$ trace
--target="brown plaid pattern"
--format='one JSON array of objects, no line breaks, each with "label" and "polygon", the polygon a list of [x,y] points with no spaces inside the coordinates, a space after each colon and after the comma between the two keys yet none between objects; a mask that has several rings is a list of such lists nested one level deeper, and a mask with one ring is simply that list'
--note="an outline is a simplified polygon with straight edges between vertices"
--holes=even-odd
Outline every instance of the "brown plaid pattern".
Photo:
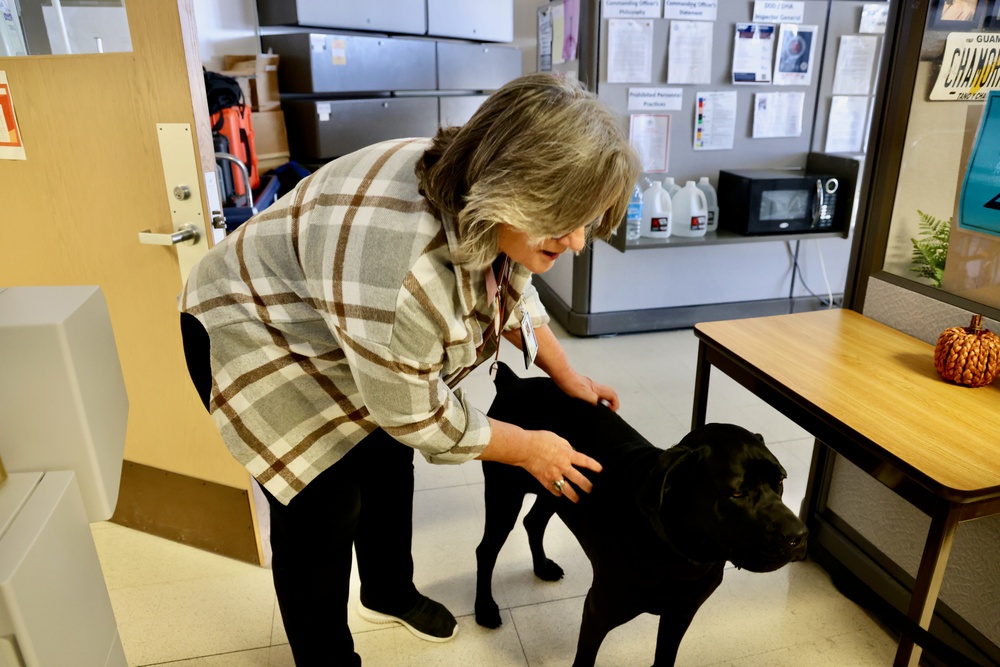
[{"label": "brown plaid pattern", "polygon": [[[476,457],[488,443],[492,431],[484,414],[467,403],[455,384],[496,349],[492,326],[496,306],[487,303],[484,275],[453,265],[451,258],[457,235],[452,221],[435,218],[418,192],[413,166],[429,144],[425,139],[384,142],[327,164],[211,250],[191,272],[181,298],[181,309],[196,316],[210,334],[213,377],[211,411],[229,450],[263,486],[284,503],[378,426],[434,463],[460,463]],[[517,309],[510,306],[523,295],[536,327],[548,321],[525,268],[516,265],[507,291],[509,328],[519,326]]]}]

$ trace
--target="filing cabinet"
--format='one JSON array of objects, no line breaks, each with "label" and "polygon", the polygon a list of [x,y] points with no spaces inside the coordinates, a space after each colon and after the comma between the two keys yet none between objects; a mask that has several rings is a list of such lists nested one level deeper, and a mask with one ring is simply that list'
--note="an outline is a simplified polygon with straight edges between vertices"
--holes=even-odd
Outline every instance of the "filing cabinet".
[{"label": "filing cabinet", "polygon": [[266,26],[290,25],[423,35],[427,32],[426,9],[426,0],[374,0],[352,1],[337,0],[332,2],[321,0],[257,0],[259,25]]},{"label": "filing cabinet", "polygon": [[443,90],[494,90],[520,75],[522,66],[520,48],[490,44],[475,44],[459,42],[437,41],[437,69],[438,89]]},{"label": "filing cabinet", "polygon": [[503,42],[513,42],[513,0],[470,1],[466,0],[427,0],[427,22],[428,34],[436,36],[461,38],[480,41]]},{"label": "filing cabinet", "polygon": [[484,95],[440,95],[439,100],[439,124],[443,127],[464,125],[478,109],[488,96]]},{"label": "filing cabinet", "polygon": [[292,155],[302,159],[318,161],[335,158],[384,140],[409,137],[431,137],[436,133],[438,126],[438,98],[434,95],[390,98],[322,100],[291,100],[283,101]]},{"label": "filing cabinet", "polygon": [[263,51],[271,49],[279,56],[279,72],[280,88],[283,93],[310,94],[391,91],[434,90],[437,86],[435,41],[396,37],[302,32],[261,36],[261,42]]}]

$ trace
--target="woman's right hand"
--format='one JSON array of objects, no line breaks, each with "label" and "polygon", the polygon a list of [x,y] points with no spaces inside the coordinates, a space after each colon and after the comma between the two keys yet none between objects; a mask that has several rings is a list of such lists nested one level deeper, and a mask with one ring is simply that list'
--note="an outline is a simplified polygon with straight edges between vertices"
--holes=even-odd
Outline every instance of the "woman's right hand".
[{"label": "woman's right hand", "polygon": [[[592,489],[592,482],[577,468],[586,468],[595,472],[603,470],[600,463],[592,458],[573,449],[569,442],[556,434],[548,431],[528,431],[530,452],[528,459],[521,465],[539,481],[553,495],[562,495],[575,503],[579,501],[578,489],[589,494]],[[560,492],[556,487],[559,480],[565,481]]]},{"label": "woman's right hand", "polygon": [[535,477],[544,488],[554,495],[563,495],[574,503],[579,501],[578,490],[588,493],[592,490],[592,482],[577,468],[585,468],[599,473],[602,469],[601,464],[590,457],[574,450],[567,440],[550,431],[529,431],[508,423],[489,418],[492,426],[491,442],[478,458],[522,467]]}]

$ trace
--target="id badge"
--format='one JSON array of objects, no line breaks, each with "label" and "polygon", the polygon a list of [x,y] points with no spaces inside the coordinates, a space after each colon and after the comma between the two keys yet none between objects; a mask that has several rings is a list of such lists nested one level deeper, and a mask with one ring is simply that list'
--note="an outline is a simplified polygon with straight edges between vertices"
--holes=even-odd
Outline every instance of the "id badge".
[{"label": "id badge", "polygon": [[521,326],[522,350],[524,357],[526,370],[530,368],[538,352],[538,344],[528,311],[523,302],[519,304],[521,316]]}]

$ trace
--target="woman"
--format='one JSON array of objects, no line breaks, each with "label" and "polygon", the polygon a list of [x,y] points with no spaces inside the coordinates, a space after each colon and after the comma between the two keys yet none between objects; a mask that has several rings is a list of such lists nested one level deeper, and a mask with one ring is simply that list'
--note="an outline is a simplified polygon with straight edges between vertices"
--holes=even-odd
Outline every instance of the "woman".
[{"label": "woman", "polygon": [[356,551],[362,588],[359,616],[378,622],[398,621],[424,640],[448,641],[458,626],[446,608],[416,592],[410,551],[414,448],[435,464],[487,459],[524,467],[550,492],[575,501],[592,487],[578,467],[598,471],[600,465],[551,432],[525,430],[490,419],[467,403],[455,384],[495,353],[500,328],[507,339],[533,349],[531,325],[537,342],[535,362],[570,395],[618,407],[616,392],[573,371],[552,331],[529,277],[548,270],[564,251],[580,252],[589,237],[608,238],[622,219],[640,168],[617,119],[580,85],[543,73],[517,79],[492,95],[464,127],[441,129],[433,140],[411,139],[381,143],[328,163],[209,252],[192,271],[180,302],[188,363],[230,451],[262,485],[271,507],[272,567],[277,597],[296,665],[360,665],[346,620],[352,543]]}]

